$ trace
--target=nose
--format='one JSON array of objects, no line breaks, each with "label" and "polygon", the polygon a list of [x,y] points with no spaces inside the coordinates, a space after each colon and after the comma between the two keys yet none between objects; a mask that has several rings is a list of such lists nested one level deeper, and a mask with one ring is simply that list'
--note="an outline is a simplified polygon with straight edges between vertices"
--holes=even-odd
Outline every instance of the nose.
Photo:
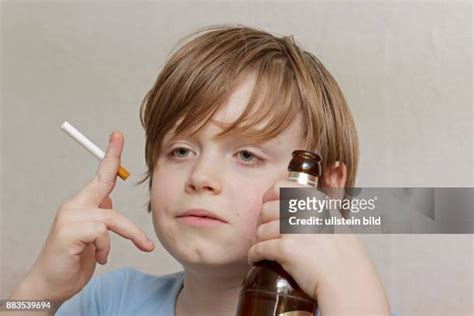
[{"label": "nose", "polygon": [[203,156],[202,155],[198,161],[195,164],[192,169],[185,186],[186,186],[186,193],[193,193],[202,192],[214,195],[219,194],[222,190],[221,175],[222,173],[220,169],[219,164],[215,159],[210,160]]}]

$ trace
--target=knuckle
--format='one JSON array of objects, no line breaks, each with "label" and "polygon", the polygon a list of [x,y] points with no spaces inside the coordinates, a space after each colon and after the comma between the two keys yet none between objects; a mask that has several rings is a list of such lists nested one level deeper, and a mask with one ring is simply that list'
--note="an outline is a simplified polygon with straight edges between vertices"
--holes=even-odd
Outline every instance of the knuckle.
[{"label": "knuckle", "polygon": [[267,197],[267,202],[273,201],[279,199],[280,195],[280,188],[283,187],[284,187],[285,182],[286,181],[281,179],[276,182],[275,182],[271,188],[270,193]]},{"label": "knuckle", "polygon": [[91,181],[91,183],[95,186],[105,187],[105,189],[113,189],[115,185],[116,181],[114,176],[113,179],[107,179],[107,177],[103,176],[101,172],[99,170],[98,172],[93,178]]},{"label": "knuckle", "polygon": [[100,181],[99,178],[98,174],[96,173],[92,179],[91,179],[89,183],[93,185],[95,185],[99,184]]},{"label": "knuckle", "polygon": [[266,216],[269,211],[269,203],[268,201],[264,203],[263,203],[261,211],[260,216],[262,219],[266,217]]},{"label": "knuckle", "polygon": [[274,201],[269,201],[265,203],[264,204],[262,208],[262,219],[268,219],[271,215],[273,211],[274,205]]},{"label": "knuckle", "polygon": [[279,193],[280,188],[283,188],[288,186],[291,185],[292,182],[286,179],[281,179],[276,182],[274,187],[275,193]]},{"label": "knuckle", "polygon": [[107,227],[106,225],[102,223],[98,223],[95,228],[96,234],[99,235],[104,235],[107,231]]},{"label": "knuckle", "polygon": [[255,251],[259,254],[263,253],[263,251],[265,250],[265,246],[267,244],[261,241],[259,242],[258,242],[254,244],[255,248]]},{"label": "knuckle", "polygon": [[58,209],[58,213],[61,213],[74,208],[77,208],[76,204],[75,206],[72,200],[67,200],[60,205]]},{"label": "knuckle", "polygon": [[262,209],[259,218],[261,224],[269,222],[278,218],[278,213],[279,209],[276,209],[275,211],[274,205],[275,204],[271,202],[267,202]]},{"label": "knuckle", "polygon": [[279,251],[282,256],[285,257],[291,256],[294,246],[292,240],[287,238],[281,238],[280,242],[278,245]]},{"label": "knuckle", "polygon": [[109,244],[104,250],[105,257],[107,257],[109,255],[111,248]]},{"label": "knuckle", "polygon": [[101,221],[105,223],[110,222],[114,217],[114,210],[104,209],[100,211]]},{"label": "knuckle", "polygon": [[253,251],[254,255],[259,256],[263,253],[263,244],[261,243],[256,243],[253,247]]},{"label": "knuckle", "polygon": [[285,184],[289,181],[285,179],[280,179],[277,181],[276,182],[274,186],[274,189],[278,190],[281,186],[285,185]]},{"label": "knuckle", "polygon": [[247,259],[251,260],[255,255],[255,246],[251,246],[248,251],[247,254]]},{"label": "knuckle", "polygon": [[272,197],[273,199],[275,196],[279,196],[280,190],[280,184],[281,180],[280,180],[276,182],[273,186],[271,191]]},{"label": "knuckle", "polygon": [[75,257],[73,256],[77,255],[77,250],[73,247],[65,247],[64,250],[65,254],[69,257]]},{"label": "knuckle", "polygon": [[65,225],[57,225],[54,230],[54,235],[57,240],[68,240],[72,237],[70,229]]},{"label": "knuckle", "polygon": [[63,211],[57,213],[54,220],[54,225],[58,228],[63,226],[67,223],[69,215],[69,211],[65,210],[61,210]]},{"label": "knuckle", "polygon": [[103,256],[104,257],[105,257],[109,254],[110,250],[110,247],[107,245],[106,245],[102,248],[98,249],[99,254]]},{"label": "knuckle", "polygon": [[262,240],[264,237],[265,229],[264,225],[260,225],[257,229],[256,236],[258,240]]}]

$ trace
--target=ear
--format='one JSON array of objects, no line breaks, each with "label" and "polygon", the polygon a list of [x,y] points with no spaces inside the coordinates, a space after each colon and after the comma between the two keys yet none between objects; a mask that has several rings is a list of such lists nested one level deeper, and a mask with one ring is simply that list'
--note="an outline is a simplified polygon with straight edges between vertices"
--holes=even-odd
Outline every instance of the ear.
[{"label": "ear", "polygon": [[324,177],[325,182],[329,188],[343,188],[345,185],[347,178],[347,168],[345,164],[341,162],[337,161],[331,166],[328,166]]}]

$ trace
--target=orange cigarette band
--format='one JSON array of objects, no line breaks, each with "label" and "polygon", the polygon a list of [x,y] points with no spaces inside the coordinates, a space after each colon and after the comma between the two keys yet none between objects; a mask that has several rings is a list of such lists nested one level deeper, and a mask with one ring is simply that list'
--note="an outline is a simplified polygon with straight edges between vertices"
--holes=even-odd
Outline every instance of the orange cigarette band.
[{"label": "orange cigarette band", "polygon": [[126,180],[129,176],[130,174],[128,170],[122,166],[121,165],[118,171],[118,175],[122,180]]}]

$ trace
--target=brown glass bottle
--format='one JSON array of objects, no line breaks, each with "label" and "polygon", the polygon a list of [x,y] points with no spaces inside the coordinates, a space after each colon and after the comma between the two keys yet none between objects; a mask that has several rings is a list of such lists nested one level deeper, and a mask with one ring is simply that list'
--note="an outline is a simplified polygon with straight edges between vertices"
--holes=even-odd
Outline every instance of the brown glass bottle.
[{"label": "brown glass bottle", "polygon": [[[311,316],[315,315],[317,308],[317,301],[306,294],[301,289],[288,273],[277,262],[264,260],[256,263],[252,266],[241,286],[239,301],[237,309],[237,316]],[[289,175],[288,179],[306,185],[316,187],[318,179],[321,174],[321,157],[317,153],[301,150],[297,150],[292,153],[293,157],[288,166]]]}]

